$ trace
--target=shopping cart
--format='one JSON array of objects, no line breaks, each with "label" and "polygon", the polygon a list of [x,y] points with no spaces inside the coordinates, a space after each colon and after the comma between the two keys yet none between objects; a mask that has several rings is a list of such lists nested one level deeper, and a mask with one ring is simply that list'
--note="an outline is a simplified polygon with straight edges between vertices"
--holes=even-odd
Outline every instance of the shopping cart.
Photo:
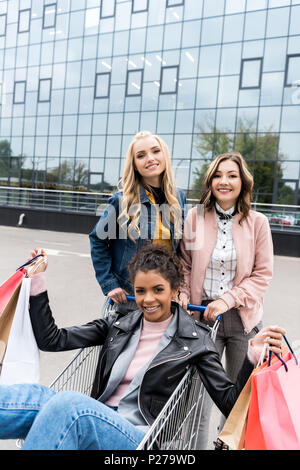
[{"label": "shopping cart", "polygon": [[[197,449],[198,431],[206,391],[195,366],[191,366],[186,373],[163,408],[137,448],[137,450],[192,450]],[[62,391],[71,390],[90,395],[93,383],[99,355],[101,350],[101,345],[81,349],[52,383],[50,387],[57,392]],[[218,327],[221,320],[221,314],[211,328],[210,335],[215,342]],[[188,303],[188,310],[200,311],[204,311],[205,307]],[[134,300],[134,296],[127,296],[127,300]]]}]

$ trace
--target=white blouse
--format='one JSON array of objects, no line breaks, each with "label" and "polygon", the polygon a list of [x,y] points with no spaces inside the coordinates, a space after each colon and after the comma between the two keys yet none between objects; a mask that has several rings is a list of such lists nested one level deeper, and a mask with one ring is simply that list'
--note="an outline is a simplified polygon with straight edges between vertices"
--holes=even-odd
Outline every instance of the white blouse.
[{"label": "white blouse", "polygon": [[[227,291],[232,288],[236,272],[236,252],[232,235],[232,231],[233,217],[228,219],[222,219],[217,215],[218,232],[216,244],[206,271],[203,289],[203,299],[215,300],[223,295]],[[224,211],[216,202],[216,209],[220,212],[227,215],[232,215],[234,211],[234,207],[226,211]]]}]

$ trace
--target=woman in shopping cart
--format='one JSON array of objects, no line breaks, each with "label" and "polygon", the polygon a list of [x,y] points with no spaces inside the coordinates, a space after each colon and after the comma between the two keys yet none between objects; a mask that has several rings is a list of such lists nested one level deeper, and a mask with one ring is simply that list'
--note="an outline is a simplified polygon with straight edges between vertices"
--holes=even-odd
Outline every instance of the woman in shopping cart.
[{"label": "woman in shopping cart", "polygon": [[171,161],[168,147],[162,139],[148,131],[142,131],[135,135],[128,148],[122,179],[120,183],[120,191],[112,195],[102,215],[90,235],[91,256],[97,280],[105,296],[113,301],[119,312],[125,312],[136,309],[135,301],[127,301],[126,294],[132,294],[132,287],[129,281],[128,264],[131,259],[140,248],[146,244],[159,241],[168,245],[176,250],[182,237],[182,230],[186,198],[182,189],[176,189],[171,167]]},{"label": "woman in shopping cart", "polygon": [[[231,380],[235,381],[248,347],[248,341],[260,330],[263,313],[263,299],[273,272],[273,245],[268,219],[261,213],[251,210],[251,198],[253,186],[253,179],[242,156],[238,153],[226,153],[218,156],[210,165],[204,178],[203,191],[199,206],[190,210],[185,221],[184,234],[180,247],[180,251],[184,272],[185,284],[181,291],[181,303],[184,308],[187,303],[207,305],[204,315],[204,320],[213,323],[219,314],[224,314],[216,337],[216,346],[221,358],[224,351],[226,355],[226,372]],[[207,429],[203,431],[203,448],[206,448]],[[206,421],[208,427],[208,413]]]},{"label": "woman in shopping cart", "polygon": [[136,449],[148,428],[154,421],[190,365],[196,365],[202,380],[215,403],[227,416],[267,344],[274,353],[280,353],[283,331],[280,327],[263,328],[249,343],[249,348],[235,385],[226,376],[207,327],[196,321],[177,303],[172,301],[183,278],[181,265],[176,256],[171,250],[159,245],[152,244],[141,249],[131,262],[129,268],[138,310],[116,319],[98,319],[82,326],[58,328],[52,316],[45,287],[44,268],[40,265],[40,272],[32,276],[30,311],[33,328],[39,347],[46,351],[61,351],[103,344],[96,371],[91,397],[73,391],[57,392],[45,386],[24,384],[7,386],[0,386],[0,439],[25,438],[23,449],[74,449],[131,450]]}]

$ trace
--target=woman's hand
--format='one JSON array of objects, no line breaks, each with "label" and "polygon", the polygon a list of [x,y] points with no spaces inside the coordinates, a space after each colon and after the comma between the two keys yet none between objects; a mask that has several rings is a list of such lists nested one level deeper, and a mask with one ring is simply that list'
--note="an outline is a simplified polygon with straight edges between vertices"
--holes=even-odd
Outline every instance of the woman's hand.
[{"label": "woman's hand", "polygon": [[123,289],[119,287],[118,287],[107,293],[107,297],[111,299],[112,299],[115,304],[126,303],[127,301],[126,295],[128,295],[128,293]]},{"label": "woman's hand", "polygon": [[217,300],[211,302],[206,306],[203,317],[204,317],[204,320],[212,322],[215,322],[218,315],[222,314],[228,310],[228,306],[225,301],[221,299],[217,299]]},{"label": "woman's hand", "polygon": [[264,347],[266,344],[269,346],[268,350],[277,354],[281,354],[281,348],[283,337],[286,333],[284,329],[279,326],[268,326],[259,331],[249,342],[249,345],[252,350],[252,352],[255,356],[256,363],[258,362],[263,351]]},{"label": "woman's hand", "polygon": [[189,297],[184,293],[180,293],[177,298],[177,302],[181,305],[181,307],[187,311],[187,306],[189,302]]},{"label": "woman's hand", "polygon": [[35,274],[46,271],[48,264],[48,260],[47,255],[44,249],[39,249],[35,248],[31,253],[31,257],[26,260],[28,261],[38,255],[42,254],[43,256],[39,258],[37,258],[36,262],[31,265],[29,265],[28,269],[28,273],[29,277],[30,277]]}]

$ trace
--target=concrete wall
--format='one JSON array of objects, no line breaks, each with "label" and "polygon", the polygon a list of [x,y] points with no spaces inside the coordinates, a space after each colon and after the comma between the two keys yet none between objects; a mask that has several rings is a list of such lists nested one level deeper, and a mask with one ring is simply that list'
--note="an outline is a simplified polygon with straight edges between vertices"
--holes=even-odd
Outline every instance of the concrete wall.
[{"label": "concrete wall", "polygon": [[[98,220],[98,216],[81,213],[74,213],[35,209],[20,208],[16,208],[4,206],[0,207],[0,225],[17,226],[20,218],[21,214],[25,214],[23,220],[22,227],[45,230],[88,234],[93,228]],[[274,251],[275,255],[300,257],[300,234],[290,231],[273,230],[272,232],[274,247]]]}]

